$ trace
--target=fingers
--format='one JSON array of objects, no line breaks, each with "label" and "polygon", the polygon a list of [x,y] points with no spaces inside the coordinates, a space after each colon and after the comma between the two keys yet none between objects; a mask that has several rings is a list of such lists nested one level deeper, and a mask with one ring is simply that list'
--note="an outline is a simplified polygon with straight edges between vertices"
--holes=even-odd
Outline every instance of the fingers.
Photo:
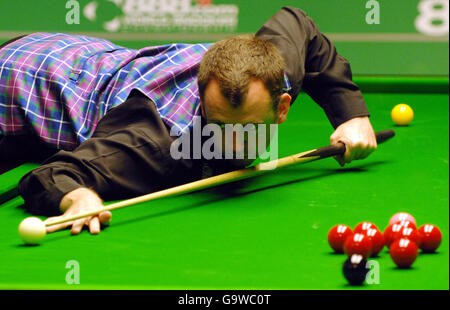
[{"label": "fingers", "polygon": [[374,150],[374,148],[368,144],[363,142],[351,143],[353,142],[347,142],[346,145],[346,151],[344,157],[344,163],[349,163],[354,160],[360,160],[368,157]]},{"label": "fingers", "polygon": [[85,225],[88,223],[89,223],[89,219],[83,218],[74,221],[72,226],[71,233],[72,235],[76,235],[80,233]]},{"label": "fingers", "polygon": [[[47,219],[47,224],[51,224],[51,220],[63,220],[69,216],[91,211],[98,210],[104,206],[98,194],[86,188],[79,188],[65,195],[60,204],[60,209],[64,214],[64,215]],[[107,212],[100,212],[100,213],[90,217],[86,217],[68,222],[50,226],[47,228],[47,232],[54,232],[58,230],[67,228],[71,226],[71,234],[74,235],[80,234],[83,229],[87,225],[91,234],[98,234],[101,230],[101,225],[107,225],[111,222],[112,214],[108,210]]]},{"label": "fingers", "polygon": [[330,138],[330,144],[344,143],[345,147],[345,152],[343,155],[337,156],[335,158],[341,166],[342,168],[346,163],[350,163],[354,158],[356,154],[357,155],[358,151],[352,147],[353,145],[352,141],[348,139],[341,137],[337,135],[332,135]]},{"label": "fingers", "polygon": [[347,164],[355,160],[358,160],[366,158],[376,149],[376,144],[375,146],[361,142],[357,142],[357,143],[343,139],[336,142],[337,143],[341,143],[345,144],[346,150],[344,154],[340,156],[335,156],[335,158],[342,167]]},{"label": "fingers", "polygon": [[89,218],[85,218],[74,221],[73,226],[72,224],[71,234],[74,235],[79,234],[82,230],[85,225],[87,225],[91,234],[99,234],[101,230],[101,228],[100,224],[104,225],[106,226],[110,224],[112,216],[111,212],[108,211],[100,213],[98,216],[93,216]]},{"label": "fingers", "polygon": [[[89,230],[91,234],[99,234],[101,230],[101,225],[106,226],[110,225],[112,217],[112,213],[109,211],[104,211],[106,212],[101,212],[98,216],[94,216],[89,218],[84,218],[55,225],[49,226],[46,228],[46,232],[49,233],[55,232],[72,226],[71,231],[71,235],[76,235],[80,233],[85,225],[89,226]],[[45,220],[44,223],[47,223],[56,220],[64,219],[63,218],[68,215],[61,215],[63,216],[52,217]]]},{"label": "fingers", "polygon": [[[339,143],[346,143],[339,139],[340,138],[337,131],[335,133],[331,135],[330,140],[330,145],[333,145]],[[345,155],[344,153],[344,155],[334,156],[335,159],[339,164],[342,168],[344,166],[346,162]],[[346,147],[346,149],[346,154],[348,151]],[[347,155],[348,157],[348,154]]]},{"label": "fingers", "polygon": [[338,162],[341,167],[344,167],[345,163],[344,158],[341,156],[334,156],[335,160]]},{"label": "fingers", "polygon": [[85,224],[88,224],[90,233],[94,235],[99,234],[101,230],[101,225],[107,226],[109,225],[111,221],[112,215],[110,211],[104,211],[106,212],[101,212],[98,216],[94,216],[89,219],[85,219]]},{"label": "fingers", "polygon": [[342,143],[345,144],[346,150],[344,154],[340,156],[335,156],[335,158],[341,166],[343,166],[353,161],[367,158],[377,147],[376,139],[375,136],[364,139],[358,137],[350,138],[334,135],[330,136],[330,144]]},{"label": "fingers", "polygon": [[93,216],[89,221],[89,229],[90,233],[95,235],[100,233],[100,224],[99,217],[97,216]]},{"label": "fingers", "polygon": [[112,213],[109,211],[104,211],[106,212],[101,212],[98,217],[101,225],[105,225],[106,226],[110,225],[112,217]]},{"label": "fingers", "polygon": [[354,160],[363,159],[369,156],[377,147],[376,137],[372,126],[368,118],[369,117],[355,117],[341,124],[330,137],[330,143],[335,144],[339,142],[344,143],[346,147],[346,151],[344,155],[335,157],[341,166]]}]

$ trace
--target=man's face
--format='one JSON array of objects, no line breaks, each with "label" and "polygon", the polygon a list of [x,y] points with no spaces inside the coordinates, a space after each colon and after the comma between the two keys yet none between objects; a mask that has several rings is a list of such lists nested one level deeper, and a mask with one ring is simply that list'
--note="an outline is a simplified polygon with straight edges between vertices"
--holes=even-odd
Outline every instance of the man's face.
[{"label": "man's face", "polygon": [[[256,129],[259,124],[272,124],[277,123],[277,114],[274,110],[272,100],[269,92],[262,81],[255,79],[250,82],[247,96],[245,101],[237,108],[233,107],[222,94],[217,80],[213,79],[209,82],[204,94],[204,102],[202,102],[202,114],[208,123],[221,125],[230,124],[234,125],[239,124],[246,126],[247,124],[254,125]],[[234,166],[243,167],[251,163],[256,158],[248,158],[248,146],[247,135],[241,136],[234,134],[232,139],[233,143],[232,148],[235,154],[240,151],[244,152],[244,160],[236,159],[227,161]],[[270,135],[269,126],[266,126],[266,147],[268,144]],[[222,130],[223,134],[222,136],[223,148],[226,147],[224,134],[225,130]]]}]

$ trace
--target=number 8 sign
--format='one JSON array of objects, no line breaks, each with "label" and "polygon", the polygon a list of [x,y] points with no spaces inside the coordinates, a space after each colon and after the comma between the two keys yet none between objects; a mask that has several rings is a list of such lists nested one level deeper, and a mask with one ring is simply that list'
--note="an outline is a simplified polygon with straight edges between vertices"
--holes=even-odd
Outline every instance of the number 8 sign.
[{"label": "number 8 sign", "polygon": [[418,31],[427,35],[436,36],[441,36],[449,34],[449,0],[422,0],[419,4],[418,9],[420,14],[415,21],[415,26]]}]

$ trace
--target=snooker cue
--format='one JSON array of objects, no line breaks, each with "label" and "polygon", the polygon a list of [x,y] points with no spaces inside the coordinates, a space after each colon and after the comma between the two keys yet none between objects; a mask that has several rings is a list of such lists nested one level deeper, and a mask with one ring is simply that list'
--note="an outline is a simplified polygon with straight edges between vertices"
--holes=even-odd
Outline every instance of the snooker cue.
[{"label": "snooker cue", "polygon": [[0,194],[0,205],[18,196],[19,196],[18,186],[16,185],[11,185],[13,186],[9,186],[5,191]]},{"label": "snooker cue", "polygon": [[[279,168],[295,164],[306,163],[330,157],[344,154],[346,150],[344,143],[339,143],[331,145],[313,150],[285,157],[268,162],[259,164],[251,167],[233,171],[204,179],[188,183],[182,185],[137,197],[121,201],[104,207],[100,209],[81,213],[53,221],[45,222],[45,226],[51,226],[62,223],[96,215],[102,212],[109,211],[149,201],[176,195],[183,194],[216,186],[252,177],[272,171]],[[395,134],[393,130],[385,130],[376,133],[377,143],[379,144],[393,137]],[[275,167],[275,169],[268,170],[267,167]]]}]

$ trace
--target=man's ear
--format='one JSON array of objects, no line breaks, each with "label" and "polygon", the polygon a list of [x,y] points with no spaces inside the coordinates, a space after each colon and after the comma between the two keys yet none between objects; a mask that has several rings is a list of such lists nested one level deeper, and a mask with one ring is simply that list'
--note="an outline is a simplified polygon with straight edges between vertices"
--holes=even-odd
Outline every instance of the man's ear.
[{"label": "man's ear", "polygon": [[200,97],[200,104],[202,117],[206,119],[206,115],[204,105],[202,100]]},{"label": "man's ear", "polygon": [[281,95],[277,113],[277,122],[278,124],[282,124],[287,119],[287,115],[289,111],[292,98],[289,94],[285,93]]}]

